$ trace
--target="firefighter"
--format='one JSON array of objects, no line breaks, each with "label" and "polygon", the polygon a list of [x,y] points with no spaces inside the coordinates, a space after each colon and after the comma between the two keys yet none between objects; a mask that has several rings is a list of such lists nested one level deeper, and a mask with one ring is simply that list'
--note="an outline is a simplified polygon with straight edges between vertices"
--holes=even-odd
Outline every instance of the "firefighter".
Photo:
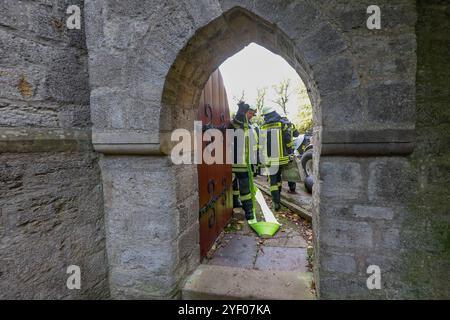
[{"label": "firefighter", "polygon": [[[292,146],[293,137],[298,134],[290,121],[286,117],[281,115],[272,107],[267,107],[262,108],[262,113],[264,117],[264,123],[261,127],[261,134],[265,137],[262,148],[264,149],[265,157],[263,165],[264,164],[269,167],[276,164],[276,170],[270,170],[268,174],[268,179],[270,186],[270,190],[273,204],[273,208],[277,211],[281,209],[280,199],[282,187],[281,173],[283,166],[289,164],[289,157],[293,152],[293,144]],[[271,150],[272,145],[276,147],[276,150]],[[276,141],[272,142],[272,138],[276,138]]]},{"label": "firefighter", "polygon": [[258,146],[258,134],[257,127],[250,122],[256,112],[255,108],[242,101],[238,103],[238,110],[231,122],[232,128],[237,129],[243,129],[244,137],[246,137],[241,145],[236,141],[233,144],[233,158],[232,171],[234,176],[233,183],[233,206],[243,208],[247,220],[254,220],[254,210],[249,177],[249,169],[248,165],[250,161],[252,171],[251,174],[256,174],[257,166],[257,161],[254,161]]},{"label": "firefighter", "polygon": [[[290,137],[289,142],[286,144],[288,153],[291,157],[294,153],[294,138],[298,137],[299,136],[299,132],[298,131],[295,127],[295,125],[290,122],[285,114],[284,113],[281,117],[282,121],[287,124],[287,129],[290,135]],[[296,182],[290,181],[288,181],[289,193],[294,194],[296,194]]]}]

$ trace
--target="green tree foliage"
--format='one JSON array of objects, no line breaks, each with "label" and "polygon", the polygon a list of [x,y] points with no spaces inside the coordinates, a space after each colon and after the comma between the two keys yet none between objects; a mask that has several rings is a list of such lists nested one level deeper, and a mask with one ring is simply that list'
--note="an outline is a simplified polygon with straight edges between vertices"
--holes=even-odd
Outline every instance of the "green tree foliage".
[{"label": "green tree foliage", "polygon": [[290,84],[291,79],[284,79],[278,84],[273,86],[273,88],[277,96],[277,98],[274,102],[279,105],[286,115],[287,113],[287,103],[288,103],[291,92],[289,92]]},{"label": "green tree foliage", "polygon": [[265,103],[265,97],[267,93],[267,88],[263,87],[265,88],[257,88],[257,95],[255,105],[257,112],[255,116],[253,117],[252,122],[258,124],[260,127],[264,122],[264,118],[262,114],[262,109]]},{"label": "green tree foliage", "polygon": [[260,113],[265,103],[265,97],[267,93],[267,88],[263,87],[265,88],[257,88],[257,96],[255,106],[256,104],[257,113]]},{"label": "green tree foliage", "polygon": [[240,97],[234,96],[233,97],[233,101],[237,104],[242,101],[245,101],[245,90],[243,90]]},{"label": "green tree foliage", "polygon": [[302,82],[298,88],[297,87],[297,92],[299,100],[299,111],[293,122],[300,133],[302,134],[308,131],[312,131],[313,125],[313,121],[312,106],[308,95],[307,90]]},{"label": "green tree foliage", "polygon": [[[313,126],[312,107],[305,85],[301,82],[299,86],[295,91],[298,98],[298,113],[291,120],[299,131],[302,134],[308,131],[312,131]],[[273,101],[275,103],[287,114],[287,104],[292,93],[289,89],[291,88],[291,79],[284,79],[279,84],[271,86],[276,93],[277,99]],[[257,97],[253,105],[257,111],[256,115],[253,117],[252,122],[260,126],[264,123],[264,118],[261,111],[266,102],[268,90],[267,86],[262,88],[257,88]],[[240,101],[245,101],[245,91],[242,91],[241,97],[234,96],[233,99],[236,104]],[[234,117],[234,112],[232,112],[230,116]]]}]

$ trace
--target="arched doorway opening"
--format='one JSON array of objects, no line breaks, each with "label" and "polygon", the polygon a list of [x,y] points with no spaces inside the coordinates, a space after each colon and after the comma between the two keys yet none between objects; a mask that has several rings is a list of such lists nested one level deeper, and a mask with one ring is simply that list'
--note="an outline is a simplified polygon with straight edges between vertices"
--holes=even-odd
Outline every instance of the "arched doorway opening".
[{"label": "arched doorway opening", "polygon": [[[232,127],[230,120],[236,112],[238,101],[248,102],[257,112],[250,122],[259,131],[264,124],[263,110],[270,106],[273,110],[272,116],[281,117],[292,123],[290,140],[299,144],[296,148],[290,148],[293,158],[290,166],[286,167],[279,185],[280,208],[270,214],[282,227],[269,239],[258,236],[246,222],[240,202],[239,181],[236,175],[231,173],[231,165],[219,163],[208,164],[204,163],[198,165],[199,210],[201,266],[187,281],[182,291],[182,297],[188,299],[214,297],[265,299],[311,299],[314,295],[314,285],[311,274],[312,268],[311,190],[304,187],[307,173],[313,178],[310,166],[312,125],[311,103],[306,93],[306,88],[296,72],[283,59],[260,46],[253,43],[230,58],[218,69],[212,73],[203,90],[198,107],[198,120],[202,120],[203,133],[207,134],[206,130],[213,128],[226,136],[225,129]],[[259,199],[264,199],[266,210],[273,207],[270,180],[261,166],[251,180],[261,193]],[[254,205],[258,221],[265,221],[261,203],[255,201]],[[262,277],[268,282],[254,281]],[[207,141],[203,143],[203,148],[211,144]],[[302,158],[305,164],[303,169]]]},{"label": "arched doorway opening", "polygon": [[[325,24],[321,27],[333,35],[334,47],[316,51],[314,55],[302,52],[277,26],[242,8],[236,6],[197,32],[178,55],[167,76],[162,99],[163,105],[160,121],[160,140],[162,144],[162,148],[168,155],[173,145],[170,140],[170,135],[173,130],[182,127],[193,131],[193,121],[196,117],[197,110],[194,106],[198,105],[203,88],[210,74],[220,66],[225,60],[253,42],[258,44],[283,57],[298,73],[307,87],[309,98],[313,106],[314,129],[317,143],[314,160],[315,179],[320,180],[318,169],[320,159],[322,122],[321,101],[322,95],[342,90],[351,90],[358,86],[351,63],[347,57],[345,41],[333,29],[331,25]],[[319,225],[319,197],[315,197],[314,212],[314,225]],[[319,254],[315,254],[317,266]],[[298,36],[307,38],[307,34]],[[321,188],[319,182],[315,188]],[[318,240],[318,233],[313,238]],[[313,71],[312,66],[318,68]],[[321,247],[316,245],[317,251]]]}]

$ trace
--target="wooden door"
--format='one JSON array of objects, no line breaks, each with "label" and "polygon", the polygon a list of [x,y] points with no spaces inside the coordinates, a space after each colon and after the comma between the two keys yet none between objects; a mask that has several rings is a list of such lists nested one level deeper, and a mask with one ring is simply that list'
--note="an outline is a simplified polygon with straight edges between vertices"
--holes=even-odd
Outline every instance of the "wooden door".
[{"label": "wooden door", "polygon": [[[232,214],[232,172],[231,165],[221,164],[198,164],[199,193],[199,204],[200,210],[199,214],[200,228],[200,249],[202,258],[206,255],[219,235],[228,223]],[[204,131],[211,128],[220,129],[225,137],[225,130],[228,126],[230,119],[228,103],[222,77],[219,70],[216,70],[210,77],[206,84],[201,96],[198,108],[198,119],[202,121]],[[223,154],[225,159],[225,152],[226,144],[224,140],[224,147]],[[203,150],[208,143],[203,142]]]}]

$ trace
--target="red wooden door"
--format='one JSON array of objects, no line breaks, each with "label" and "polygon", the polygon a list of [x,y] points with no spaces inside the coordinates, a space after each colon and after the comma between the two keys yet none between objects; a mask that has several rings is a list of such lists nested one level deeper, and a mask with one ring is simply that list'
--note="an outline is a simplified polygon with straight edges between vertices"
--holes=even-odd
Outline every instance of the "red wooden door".
[{"label": "red wooden door", "polygon": [[[230,220],[232,213],[232,176],[231,165],[221,164],[212,164],[208,165],[203,163],[198,165],[200,221],[200,242],[201,258],[205,256],[219,235]],[[198,108],[198,119],[202,121],[204,130],[211,128],[221,129],[225,138],[225,129],[230,121],[228,104],[222,78],[219,70],[216,70],[210,77],[202,93]],[[225,162],[225,140],[223,153],[224,157],[223,162]],[[206,147],[207,143],[203,141],[203,146],[202,151]]]}]

